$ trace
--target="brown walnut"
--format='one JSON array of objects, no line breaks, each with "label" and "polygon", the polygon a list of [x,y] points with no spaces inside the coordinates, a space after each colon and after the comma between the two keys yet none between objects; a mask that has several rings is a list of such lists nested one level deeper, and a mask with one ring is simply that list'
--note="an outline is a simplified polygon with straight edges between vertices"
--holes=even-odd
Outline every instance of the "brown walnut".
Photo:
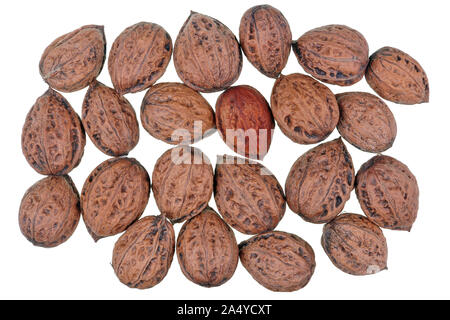
[{"label": "brown walnut", "polygon": [[222,285],[232,277],[236,269],[239,258],[239,249],[233,232],[229,226],[210,208],[206,208],[204,211],[186,222],[181,229],[177,241],[177,256],[180,267],[184,275],[191,281],[199,285],[207,287],[213,287]]},{"label": "brown walnut", "polygon": [[239,245],[241,262],[245,268],[256,281],[268,289],[274,291],[289,292],[299,290],[308,284],[315,270],[315,255],[313,250],[309,244],[298,236],[284,232],[276,231],[272,231],[255,236],[243,242]]},{"label": "brown walnut", "polygon": [[244,156],[256,159],[263,159],[269,150],[275,125],[272,113],[268,103],[262,94],[254,88],[244,85],[233,87],[228,89],[220,95],[216,103],[216,120],[217,128],[222,138],[232,150]]},{"label": "brown walnut", "polygon": [[210,162],[206,155],[196,148],[185,146],[180,146],[167,151],[160,157],[155,165],[152,177],[153,182],[152,187],[157,205],[161,213],[174,223],[182,222],[202,212],[207,206],[213,191],[213,170]]},{"label": "brown walnut", "polygon": [[53,41],[45,50],[41,58],[39,65],[40,73],[45,82],[49,84],[51,88],[64,92],[71,92],[79,90],[87,86],[100,74],[105,60],[106,42],[103,26],[87,25],[60,37]]},{"label": "brown walnut", "polygon": [[131,288],[145,289],[150,288],[160,283],[167,274],[172,262],[175,249],[175,236],[172,224],[166,220],[164,216],[149,216],[143,218],[131,225],[128,229],[118,240],[115,245],[113,253],[112,263],[115,273],[121,282]]},{"label": "brown walnut", "polygon": [[366,67],[368,63],[368,56],[369,50],[367,41],[362,34],[355,30],[343,25],[327,25],[309,31],[300,37],[297,41],[293,43],[293,50],[299,63],[305,71],[321,81],[342,86],[349,86],[361,80],[364,75]]},{"label": "brown walnut", "polygon": [[[198,141],[213,133],[215,128],[215,118],[214,111],[208,102],[201,94],[181,83],[160,83],[151,87],[146,93],[141,106],[141,118],[142,124],[146,131],[155,138],[170,144],[193,143]],[[183,130],[178,133],[176,130]],[[198,130],[196,126],[201,126]]]},{"label": "brown walnut", "polygon": [[283,133],[294,142],[302,144],[311,144],[319,142],[328,137],[337,125],[339,118],[339,108],[334,95],[326,86],[308,76],[300,74],[293,74],[286,76],[281,75],[276,81],[272,90],[271,101],[272,112],[277,123]]},{"label": "brown walnut", "polygon": [[57,246],[68,240],[75,230],[78,224],[80,217],[80,203],[78,191],[69,176],[50,176],[39,181],[27,190],[21,202],[19,213],[19,223],[21,231],[26,238],[35,245],[48,248]]},{"label": "brown walnut", "polygon": [[159,24],[145,22],[141,22],[125,29],[116,39],[112,45],[108,60],[108,68],[114,88],[122,95],[129,93],[133,93],[145,90],[155,83],[164,73],[170,61],[172,53],[172,41],[170,36]]},{"label": "brown walnut", "polygon": [[214,195],[218,209],[225,221],[238,231],[247,234],[258,234],[264,232],[273,230],[284,216],[286,205],[285,197],[282,188],[274,175],[269,172],[262,164],[245,159],[228,156],[222,156],[218,158],[215,172]]},{"label": "brown walnut", "polygon": [[79,164],[83,155],[86,141],[85,133],[79,117],[64,97],[56,91],[49,89],[45,94],[38,98],[26,117],[22,132],[22,150],[24,155],[29,163],[38,173],[46,175],[63,175],[68,173]]},{"label": "brown walnut", "polygon": [[287,20],[279,10],[269,5],[258,5],[247,10],[241,19],[239,32],[240,42],[243,51],[250,63],[262,73],[267,76],[273,78],[277,78],[286,65],[290,54],[292,37],[291,31]]},{"label": "brown walnut", "polygon": [[429,83],[426,73],[417,61],[403,51],[390,47],[383,47],[371,55],[369,63],[366,72],[366,80],[375,92],[385,99],[396,103],[409,105],[429,102]]},{"label": "brown walnut", "polygon": [[219,21],[211,17],[194,12],[192,12],[181,29],[176,40],[174,48],[174,64],[179,77],[187,85],[193,89],[202,92],[214,92],[221,91],[232,85],[239,77],[242,67],[242,54],[239,43],[231,30]]},{"label": "brown walnut", "polygon": [[139,138],[139,127],[134,109],[126,98],[120,95],[113,89],[108,87],[95,80],[90,86],[84,99],[82,110],[82,121],[85,129],[91,140],[97,148],[106,154],[112,156],[119,156],[126,155],[137,145]]},{"label": "brown walnut", "polygon": [[374,274],[387,269],[387,254],[388,250],[386,240],[380,228],[365,217],[360,215],[355,214],[345,213],[325,225],[323,229],[322,241],[322,246],[333,264],[342,271],[352,275],[367,275]]},{"label": "brown walnut", "polygon": [[81,206],[83,218],[86,226],[93,239],[97,241],[102,238],[118,234],[124,231],[135,221],[141,216],[148,202],[150,191],[150,179],[146,170],[137,160],[130,158],[116,158],[107,160],[100,164],[88,177],[83,187],[81,195]]},{"label": "brown walnut", "polygon": [[356,179],[356,194],[360,204],[364,212],[369,219],[381,227],[394,230],[401,230],[410,231],[417,217],[419,198],[419,188],[415,177],[406,165],[391,157],[382,155],[377,155],[364,164],[358,172]]}]

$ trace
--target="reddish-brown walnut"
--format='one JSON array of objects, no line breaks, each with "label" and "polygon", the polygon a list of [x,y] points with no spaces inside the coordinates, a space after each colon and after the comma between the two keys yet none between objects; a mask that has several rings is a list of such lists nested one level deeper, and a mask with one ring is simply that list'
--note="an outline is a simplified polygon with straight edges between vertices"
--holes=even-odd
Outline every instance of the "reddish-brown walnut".
[{"label": "reddish-brown walnut", "polygon": [[356,179],[356,194],[360,204],[364,212],[369,219],[381,227],[394,230],[399,230],[410,231],[417,217],[419,198],[419,188],[415,177],[406,165],[391,157],[382,155],[377,155],[364,164],[358,172]]},{"label": "reddish-brown walnut", "polygon": [[143,218],[131,225],[125,233],[119,238],[114,247],[112,263],[115,273],[121,282],[131,288],[146,289],[150,288],[160,283],[167,274],[172,262],[175,249],[175,236],[172,224],[166,220],[164,216],[149,216]]},{"label": "reddish-brown walnut", "polygon": [[41,58],[39,65],[40,73],[45,82],[55,89],[64,92],[71,92],[79,90],[87,86],[100,74],[105,60],[106,42],[103,26],[87,25],[60,37],[53,41],[45,50]]},{"label": "reddish-brown walnut", "polygon": [[397,132],[396,122],[394,116],[387,105],[380,99],[372,94],[361,92],[349,92],[336,95],[337,100],[340,112],[340,119],[337,128],[342,137],[354,146],[366,152],[378,153],[387,150],[393,145]]},{"label": "reddish-brown walnut", "polygon": [[352,275],[371,275],[387,269],[387,262],[388,250],[386,240],[380,228],[365,217],[360,215],[355,214],[345,213],[325,225],[323,229],[322,241],[322,246],[333,264],[342,271]]},{"label": "reddish-brown walnut", "polygon": [[272,78],[277,78],[286,65],[290,54],[292,37],[291,31],[287,20],[279,10],[269,5],[259,5],[251,8],[246,11],[241,19],[239,33],[241,46],[244,53],[252,65],[265,75]]},{"label": "reddish-brown walnut", "polygon": [[301,216],[304,220],[314,223],[325,223],[330,221],[336,217],[343,209],[346,202],[350,197],[354,185],[355,177],[354,169],[351,157],[341,139],[337,139],[330,142],[324,143],[310,150],[301,156],[293,165],[287,178],[285,187],[287,202],[291,210]]},{"label": "reddish-brown walnut", "polygon": [[210,105],[201,94],[181,83],[160,83],[151,87],[147,92],[143,100],[141,108],[141,118],[142,124],[148,133],[157,139],[172,144],[188,144],[196,142],[206,137],[215,131],[215,118],[214,111]]},{"label": "reddish-brown walnut", "polygon": [[118,234],[124,231],[135,221],[141,216],[148,202],[150,191],[150,179],[146,170],[137,160],[130,158],[117,158],[107,160],[100,164],[88,177],[83,187],[81,195],[81,206],[83,218],[86,226],[93,239],[97,241],[102,238]]},{"label": "reddish-brown walnut", "polygon": [[170,35],[159,24],[145,22],[141,22],[127,28],[117,37],[112,46],[108,59],[108,68],[114,88],[121,94],[133,93],[145,90],[155,83],[164,73],[170,61],[172,53],[172,41]]},{"label": "reddish-brown walnut", "polygon": [[134,109],[127,99],[120,95],[113,89],[108,87],[95,80],[90,86],[84,99],[82,110],[82,121],[85,129],[91,140],[97,148],[106,154],[112,156],[119,156],[126,155],[137,145],[139,138],[139,127]]},{"label": "reddish-brown walnut", "polygon": [[234,87],[228,89],[220,95],[216,103],[216,122],[218,130],[222,138],[229,147],[239,154],[248,157],[256,159],[263,159],[269,150],[275,125],[272,113],[268,103],[262,94],[258,91],[250,86],[243,85]]},{"label": "reddish-brown walnut", "polygon": [[28,162],[38,173],[46,175],[63,175],[68,173],[79,164],[83,155],[86,141],[85,133],[80,118],[72,108],[67,100],[56,91],[49,89],[45,94],[38,98],[28,114],[22,132],[22,151]]},{"label": "reddish-brown walnut", "polygon": [[314,251],[308,243],[296,235],[284,232],[276,231],[261,234],[244,241],[239,245],[241,262],[246,269],[256,281],[268,289],[274,291],[289,292],[298,290],[306,286],[310,280],[314,272],[316,264]]},{"label": "reddish-brown walnut", "polygon": [[213,170],[210,162],[206,155],[196,148],[185,146],[180,146],[167,151],[160,157],[155,165],[152,177],[153,184],[152,187],[157,205],[161,213],[171,220],[174,223],[182,222],[202,212],[207,206],[213,191]]},{"label": "reddish-brown walnut", "polygon": [[19,223],[21,231],[26,238],[35,245],[48,248],[57,246],[68,240],[75,230],[78,224],[80,217],[80,203],[78,191],[69,176],[50,176],[39,181],[27,190],[21,202],[19,213]]},{"label": "reddish-brown walnut", "polygon": [[339,120],[339,108],[334,95],[326,86],[308,76],[300,74],[293,74],[286,76],[281,75],[276,81],[271,96],[271,105],[273,114],[276,121],[282,132],[294,142],[302,144],[313,144],[321,141],[330,135],[336,126]]},{"label": "reddish-brown walnut", "polygon": [[396,103],[409,105],[429,102],[429,84],[427,76],[420,64],[414,59],[403,51],[390,47],[383,47],[374,53],[370,58],[369,64],[366,71],[366,80],[375,92],[385,99]]},{"label": "reddish-brown walnut", "polygon": [[321,81],[342,86],[349,86],[361,80],[364,75],[369,58],[368,59],[369,50],[367,41],[362,34],[355,30],[343,25],[327,25],[309,31],[300,37],[297,41],[293,43],[293,50],[299,63],[305,71]]},{"label": "reddish-brown walnut", "polygon": [[233,232],[229,226],[210,208],[206,208],[204,211],[186,222],[181,229],[177,241],[177,256],[180,267],[184,275],[191,281],[199,285],[207,287],[213,287],[222,285],[232,277],[236,269],[239,258],[239,249]]},{"label": "reddish-brown walnut", "polygon": [[187,85],[193,89],[202,92],[212,92],[221,91],[232,85],[239,77],[242,67],[242,54],[239,43],[232,31],[219,21],[211,17],[194,12],[192,12],[181,29],[176,40],[174,48],[174,64],[179,77]]},{"label": "reddish-brown walnut", "polygon": [[247,234],[258,234],[264,232],[273,230],[284,216],[286,205],[285,197],[282,188],[274,175],[269,172],[264,166],[259,163],[240,158],[228,156],[218,157],[215,173],[214,196],[218,209],[225,221],[238,231]]}]

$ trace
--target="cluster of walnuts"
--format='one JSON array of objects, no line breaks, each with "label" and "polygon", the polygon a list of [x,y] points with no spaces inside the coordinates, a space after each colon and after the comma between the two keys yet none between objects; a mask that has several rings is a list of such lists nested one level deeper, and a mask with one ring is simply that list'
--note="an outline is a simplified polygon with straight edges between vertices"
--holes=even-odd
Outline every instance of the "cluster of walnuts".
[{"label": "cluster of walnuts", "polygon": [[[350,92],[335,95],[322,82],[342,86],[352,85],[364,77],[379,97],[396,103],[412,105],[429,101],[428,79],[418,62],[402,51],[387,46],[370,55],[367,42],[361,33],[344,25],[330,25],[310,30],[293,42],[289,24],[280,11],[268,5],[259,5],[244,12],[239,30],[239,41],[226,26],[214,18],[192,12],[182,27],[173,47],[170,35],[158,24],[142,22],[125,29],[114,41],[108,59],[108,69],[114,89],[96,81],[106,59],[106,44],[103,26],[88,25],[57,38],[44,51],[39,66],[40,72],[49,89],[37,100],[27,115],[22,134],[22,150],[29,164],[39,173],[48,176],[35,184],[26,192],[20,205],[19,222],[21,231],[35,246],[50,247],[60,245],[71,236],[82,216],[88,231],[95,241],[122,233],[114,248],[112,262],[115,273],[121,282],[133,288],[150,288],[164,279],[176,254],[184,275],[196,284],[208,287],[221,285],[233,276],[239,260],[256,281],[273,291],[293,291],[305,287],[315,270],[315,252],[308,243],[296,235],[275,230],[288,207],[309,223],[324,224],[322,246],[334,265],[348,274],[367,275],[386,269],[387,245],[381,229],[410,230],[417,216],[419,191],[415,177],[403,163],[380,153],[393,146],[397,131],[394,116],[382,99],[370,93]],[[288,138],[298,144],[315,144],[325,140],[336,127],[343,139],[361,150],[378,154],[363,165],[356,175],[351,156],[341,138],[320,144],[305,153],[293,164],[283,189],[277,179],[261,163],[246,158],[261,160],[269,150],[275,123]],[[141,106],[140,119],[145,130],[155,138],[176,146],[158,159],[151,177],[137,160],[126,157],[139,141],[139,125],[135,110],[123,95],[147,90]],[[80,194],[68,174],[81,162],[86,141],[85,132],[96,147],[111,158],[98,165],[87,178]],[[240,76],[243,59],[242,51],[254,67],[266,76],[276,79],[269,104],[261,93],[249,86],[230,87]],[[215,171],[206,155],[189,145],[211,134],[216,129],[230,148],[244,157],[219,156]],[[82,106],[81,119],[60,92],[72,92],[89,86]],[[156,83],[166,70],[173,53],[175,69],[183,83]],[[292,49],[307,75],[298,73],[281,75]],[[354,188],[365,216],[342,212]],[[141,218],[152,190],[161,215]],[[200,93],[223,91],[214,110]],[[233,229],[253,237],[237,245]],[[256,148],[251,148],[247,130],[254,130]],[[173,136],[176,129],[183,129],[191,138]],[[208,206],[213,195],[220,215]],[[176,239],[173,223],[184,223]],[[195,123],[201,123],[201,131],[195,130]],[[230,138],[232,130],[241,132]]]}]

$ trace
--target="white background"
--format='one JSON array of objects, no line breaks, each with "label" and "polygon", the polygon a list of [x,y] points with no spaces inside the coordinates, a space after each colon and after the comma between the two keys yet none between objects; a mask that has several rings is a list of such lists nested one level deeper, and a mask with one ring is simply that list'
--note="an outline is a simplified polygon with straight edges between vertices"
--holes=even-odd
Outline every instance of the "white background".
[{"label": "white background", "polygon": [[[1,132],[0,233],[0,298],[45,298],[198,299],[248,299],[449,298],[450,272],[449,230],[450,226],[449,125],[449,79],[450,25],[445,1],[372,1],[366,4],[362,1],[272,1],[273,5],[282,11],[289,22],[295,40],[309,29],[328,24],[345,24],[358,30],[367,38],[371,53],[385,45],[394,46],[410,54],[419,61],[427,73],[430,81],[431,99],[429,104],[407,106],[388,103],[397,120],[398,135],[393,147],[386,152],[408,165],[419,181],[420,203],[418,218],[411,233],[384,230],[389,248],[388,270],[373,276],[358,277],[347,275],[334,267],[320,247],[322,226],[307,223],[288,209],[278,229],[299,235],[311,244],[316,254],[317,269],[309,285],[300,291],[289,293],[274,293],[257,284],[240,264],[233,278],[221,287],[209,289],[195,285],[182,275],[176,257],[166,278],[156,287],[142,291],[126,287],[118,281],[110,264],[113,246],[118,236],[108,238],[94,244],[81,220],[73,237],[59,247],[52,249],[35,248],[21,235],[17,220],[19,204],[26,189],[42,177],[29,166],[21,152],[20,135],[26,114],[36,100],[47,89],[38,72],[39,59],[46,46],[58,36],[87,24],[104,24],[109,49],[116,36],[125,28],[140,21],[154,22],[163,26],[175,40],[179,30],[192,10],[218,18],[237,35],[242,14],[250,7],[260,3],[256,1],[115,1],[41,1],[7,1],[2,3],[0,11],[1,36],[0,61],[0,128]],[[290,168],[294,161],[311,147],[292,143],[277,127],[270,150],[263,163],[274,173],[283,186]],[[129,154],[141,162],[151,174],[157,158],[170,146],[151,137],[141,128],[140,144]],[[70,173],[79,191],[90,172],[108,157],[94,147],[89,138],[81,165]],[[244,59],[243,71],[237,83],[255,86],[269,101],[273,80],[262,75]],[[217,154],[232,153],[216,134],[195,145],[207,154],[213,163]],[[347,144],[357,169],[372,156]],[[364,80],[351,87],[329,86],[335,93],[360,90],[374,93]],[[85,90],[64,95],[79,114]],[[284,74],[303,71],[292,52]],[[160,81],[178,81],[172,60]],[[362,213],[354,193],[344,209],[348,212]],[[138,114],[144,92],[127,96]],[[152,194],[144,215],[159,214]],[[111,87],[106,67],[98,79]],[[218,94],[204,94],[213,107]],[[235,232],[239,242],[249,237]],[[336,130],[326,141],[339,136]],[[213,198],[210,204],[215,207]]]}]

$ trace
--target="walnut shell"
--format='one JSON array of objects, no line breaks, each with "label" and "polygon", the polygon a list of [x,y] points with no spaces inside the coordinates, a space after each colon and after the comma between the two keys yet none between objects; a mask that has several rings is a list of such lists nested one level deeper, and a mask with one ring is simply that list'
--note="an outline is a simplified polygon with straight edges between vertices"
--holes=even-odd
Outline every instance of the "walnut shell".
[{"label": "walnut shell", "polygon": [[95,80],[90,86],[84,99],[82,110],[82,121],[85,129],[91,140],[97,148],[106,154],[112,156],[119,156],[126,155],[137,145],[139,138],[139,127],[134,109],[126,98],[122,97],[113,89],[108,87]]},{"label": "walnut shell", "polygon": [[141,108],[141,118],[142,124],[149,134],[162,141],[172,144],[188,144],[196,142],[206,137],[214,132],[215,126],[215,118],[214,111],[208,102],[201,94],[181,83],[160,83],[151,87],[147,92],[143,100]]},{"label": "walnut shell", "polygon": [[377,273],[383,270],[387,269],[387,255],[388,250],[386,240],[380,228],[365,217],[360,215],[345,213],[325,225],[323,229],[322,241],[322,246],[333,264],[342,271],[352,275],[368,275]]},{"label": "walnut shell", "polygon": [[364,212],[369,219],[381,227],[394,230],[401,230],[410,231],[417,217],[419,198],[419,188],[415,177],[406,165],[391,157],[382,155],[377,155],[364,164],[358,172],[356,179],[356,194],[360,204]]},{"label": "walnut shell", "polygon": [[191,281],[199,285],[207,287],[213,287],[222,285],[232,277],[236,269],[239,258],[239,249],[233,232],[229,226],[210,208],[206,208],[204,211],[186,222],[181,229],[177,241],[177,256],[180,267],[184,275]]},{"label": "walnut shell", "polygon": [[216,122],[218,130],[222,138],[227,145],[236,152],[244,156],[256,159],[263,159],[269,150],[275,125],[272,113],[268,103],[261,93],[250,86],[242,85],[234,87],[228,89],[220,95],[216,103]]},{"label": "walnut shell", "polygon": [[83,155],[86,141],[85,133],[79,117],[64,97],[54,90],[50,89],[38,98],[28,114],[22,132],[22,150],[24,155],[31,166],[39,173],[45,175],[63,175],[68,173],[79,164]]},{"label": "walnut shell", "polygon": [[131,225],[128,229],[118,240],[115,245],[113,253],[112,263],[115,273],[121,282],[131,288],[145,289],[150,288],[160,283],[167,274],[172,262],[175,249],[175,236],[172,224],[165,219],[164,216],[149,216],[143,218]]},{"label": "walnut shell", "polygon": [[268,289],[274,291],[289,292],[299,290],[308,284],[315,270],[315,255],[313,250],[308,243],[296,235],[284,232],[276,231],[272,231],[255,236],[243,242],[239,245],[241,262],[245,268],[256,281]]},{"label": "walnut shell", "polygon": [[348,92],[336,95],[337,100],[340,112],[340,119],[337,128],[340,134],[343,138],[354,146],[363,151],[377,153],[382,152],[388,149],[393,145],[397,132],[396,122],[394,116],[385,102],[372,94],[361,92]]},{"label": "walnut shell", "polygon": [[258,234],[264,232],[273,230],[284,216],[286,205],[285,197],[282,188],[274,175],[269,172],[264,166],[259,163],[240,158],[228,156],[218,157],[215,173],[214,196],[218,209],[225,221],[238,231],[247,234]]},{"label": "walnut shell", "polygon": [[308,76],[296,73],[286,76],[281,75],[276,81],[272,90],[271,101],[272,112],[277,123],[283,133],[294,142],[302,144],[313,144],[322,141],[330,135],[336,126],[339,120],[339,108],[334,95],[326,86]]},{"label": "walnut shell", "polygon": [[75,230],[78,224],[80,217],[80,201],[78,191],[69,176],[50,176],[39,181],[27,190],[21,202],[19,213],[19,223],[22,234],[31,242],[35,245],[48,248],[57,246],[68,240]]},{"label": "walnut shell", "polygon": [[383,98],[390,101],[401,104],[417,104],[429,102],[429,84],[427,76],[425,72],[418,62],[410,56],[404,52],[395,48],[389,47],[383,47],[371,55],[369,63],[366,72],[366,77],[367,83],[371,86],[373,90]]},{"label": "walnut shell", "polygon": [[87,25],[62,36],[53,41],[45,50],[41,58],[39,65],[40,74],[45,82],[55,89],[64,92],[71,92],[79,90],[87,86],[100,74],[105,60],[106,42],[103,26]]},{"label": "walnut shell", "polygon": [[303,35],[295,42],[293,42],[293,50],[299,63],[305,71],[321,81],[336,85],[345,86],[353,85],[362,79],[369,60],[368,56],[369,52],[368,43],[362,34],[355,30],[343,25],[327,25],[309,31]]},{"label": "walnut shell", "polygon": [[135,221],[141,216],[148,202],[150,191],[150,179],[146,170],[138,161],[132,158],[117,158],[107,160],[100,164],[89,176],[84,184],[81,195],[81,205],[83,218],[86,226],[93,239],[97,241],[102,238],[118,234],[124,231]]},{"label": "walnut shell", "polygon": [[319,145],[302,155],[294,164],[291,169],[287,179],[285,188],[287,201],[290,209],[301,216],[304,220],[314,223],[325,223],[330,221],[336,217],[343,209],[346,203],[349,199],[354,185],[355,177],[354,169],[351,157],[341,139],[341,138]]},{"label": "walnut shell", "polygon": [[196,148],[185,146],[181,146],[166,151],[157,161],[155,165],[152,177],[153,184],[152,187],[157,205],[161,213],[174,223],[182,222],[202,212],[207,206],[213,191],[213,170],[210,162],[206,155]]},{"label": "walnut shell", "polygon": [[243,51],[250,63],[262,73],[267,76],[273,78],[277,78],[286,65],[290,54],[292,37],[290,27],[287,20],[279,10],[269,5],[259,5],[251,8],[246,11],[241,19],[239,32],[240,42]]},{"label": "walnut shell", "polygon": [[108,68],[114,88],[121,94],[133,93],[145,90],[155,83],[164,73],[170,61],[172,53],[172,41],[170,36],[164,28],[155,23],[141,22],[127,28],[117,37],[112,46],[108,59]]},{"label": "walnut shell", "polygon": [[174,64],[179,77],[187,85],[193,89],[202,92],[214,92],[221,91],[232,85],[239,77],[242,67],[242,54],[239,43],[231,30],[219,21],[211,17],[194,12],[192,12],[181,29],[176,40],[174,48]]}]

